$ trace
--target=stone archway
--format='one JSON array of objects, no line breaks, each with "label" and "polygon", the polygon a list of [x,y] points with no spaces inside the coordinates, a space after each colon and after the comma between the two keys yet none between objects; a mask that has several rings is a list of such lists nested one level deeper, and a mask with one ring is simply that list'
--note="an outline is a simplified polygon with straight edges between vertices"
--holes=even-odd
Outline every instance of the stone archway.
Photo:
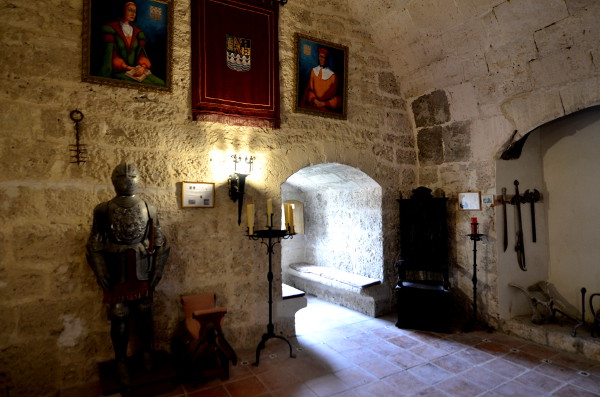
[{"label": "stone archway", "polygon": [[382,202],[382,187],[366,174],[356,168],[336,163],[326,163],[302,168],[281,185],[282,202],[293,200],[302,203],[304,208],[304,233],[282,242],[282,277],[284,282],[294,284],[290,280],[290,265],[301,263],[333,270],[336,275],[347,276],[351,283],[357,280],[359,285],[346,288],[351,294],[337,297],[331,292],[337,288],[344,290],[344,286],[339,286],[334,282],[327,286],[328,295],[323,298],[373,316],[379,315],[380,299],[384,299],[383,288],[380,284],[383,279]]},{"label": "stone archway", "polygon": [[[515,264],[515,258],[512,232],[508,235],[509,247],[505,252],[502,248],[502,211],[496,212],[496,224],[498,228],[498,260],[499,300],[501,318],[506,319],[530,312],[528,301],[520,292],[507,286],[512,283],[528,286],[539,281],[548,281],[554,284],[562,295],[576,308],[580,308],[580,288],[585,287],[590,291],[600,291],[599,274],[597,267],[598,248],[596,232],[599,214],[593,199],[597,195],[600,188],[596,182],[600,163],[597,156],[600,122],[600,107],[595,106],[544,124],[524,136],[519,142],[519,155],[513,155],[509,161],[499,160],[496,167],[498,188],[508,187],[509,193],[513,193],[513,180],[519,180],[522,194],[525,189],[538,189],[543,197],[535,207],[536,242],[532,241],[532,218],[530,214],[530,204],[526,204],[522,213],[526,257],[529,261],[527,273],[520,271]],[[513,209],[509,207],[507,227],[510,232],[515,231]]]}]

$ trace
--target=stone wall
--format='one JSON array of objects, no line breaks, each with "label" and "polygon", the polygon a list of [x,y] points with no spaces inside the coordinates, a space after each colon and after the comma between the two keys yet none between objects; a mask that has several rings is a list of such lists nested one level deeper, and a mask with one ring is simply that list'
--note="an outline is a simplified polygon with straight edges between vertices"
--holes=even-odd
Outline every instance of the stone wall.
[{"label": "stone wall", "polygon": [[306,231],[306,262],[319,266],[331,267],[351,273],[378,279],[383,279],[381,235],[381,196],[380,189],[357,188],[353,190],[343,189],[331,189],[320,192],[312,192],[307,198],[308,204],[305,208],[310,227]]},{"label": "stone wall", "polygon": [[[574,112],[600,103],[600,65],[597,60],[600,49],[599,35],[600,3],[592,0],[488,0],[447,2],[443,0],[388,0],[374,3],[357,0],[349,0],[349,9],[371,25],[374,42],[386,50],[403,94],[411,109],[419,153],[419,185],[443,189],[450,199],[453,267],[453,284],[467,297],[472,297],[472,245],[464,240],[469,228],[470,213],[456,211],[456,193],[463,191],[480,191],[484,194],[500,194],[501,186],[496,183],[496,161],[509,144],[518,140],[540,125]],[[488,236],[478,249],[481,311],[492,324],[500,326],[497,277],[497,227],[501,234],[502,225],[496,225],[493,208],[485,207],[478,215],[481,231]]]},{"label": "stone wall", "polygon": [[328,163],[305,167],[290,177],[282,186],[282,199],[300,203],[303,208],[299,211],[295,210],[294,221],[296,225],[299,214],[302,219],[301,229],[293,239],[282,241],[282,266],[284,270],[292,263],[307,263],[319,266],[331,267],[351,273],[383,280],[382,223],[382,188],[366,174],[356,168],[334,163]]},{"label": "stone wall", "polygon": [[[0,231],[0,380],[2,393],[46,395],[59,388],[97,379],[96,361],[111,357],[107,318],[100,303],[101,294],[83,257],[93,206],[113,196],[109,180],[111,169],[124,157],[136,162],[144,176],[143,196],[155,204],[173,249],[167,272],[157,292],[158,343],[164,347],[180,316],[179,295],[215,291],[218,303],[229,307],[224,330],[236,349],[255,345],[266,323],[266,256],[256,243],[243,239],[244,228],[237,226],[234,204],[227,197],[226,178],[231,171],[230,154],[244,152],[257,156],[255,172],[247,181],[247,200],[264,209],[267,197],[279,206],[280,184],[305,165],[336,162],[358,168],[382,186],[384,281],[394,283],[393,263],[397,255],[397,199],[401,190],[405,197],[418,184],[443,189],[450,198],[460,191],[479,190],[488,194],[500,194],[495,178],[495,160],[507,145],[543,123],[600,102],[599,30],[600,3],[593,0],[561,0],[403,1],[323,0],[291,1],[280,10],[280,38],[282,129],[274,130],[192,122],[190,108],[190,0],[174,1],[173,94],[164,94],[81,82],[81,0],[6,0],[0,3],[1,90],[0,95],[0,219],[4,225]],[[294,72],[293,36],[297,32],[349,46],[348,121],[335,120],[293,113]],[[496,229],[492,209],[487,208],[478,216],[490,243],[480,250],[481,307],[490,321],[498,321]],[[470,214],[452,212],[451,217],[455,286],[468,297],[470,289],[471,246],[464,241]],[[216,182],[216,204],[214,209],[183,209],[179,206],[181,181]],[[75,108],[83,112],[82,137],[90,158],[83,165],[70,164],[68,145],[74,143],[74,129],[68,113]],[[416,144],[423,154],[417,161]]]},{"label": "stone wall", "polygon": [[[218,304],[229,307],[224,327],[228,339],[236,349],[256,346],[267,322],[267,258],[261,245],[244,237],[245,228],[237,226],[236,205],[228,199],[226,177],[232,171],[231,154],[241,152],[256,155],[255,171],[247,180],[246,202],[255,202],[258,213],[270,197],[278,208],[281,182],[308,163],[336,162],[359,168],[382,186],[384,278],[393,282],[393,262],[397,252],[397,215],[395,201],[401,189],[411,189],[417,180],[415,158],[408,115],[386,55],[373,44],[369,33],[360,22],[345,13],[345,1],[293,1],[281,8],[280,35],[282,126],[279,130],[233,127],[227,125],[192,121],[190,106],[190,0],[174,1],[173,93],[167,94],[81,82],[81,58],[82,2],[78,0],[4,1],[0,5],[1,98],[0,218],[2,222],[0,268],[0,395],[54,395],[54,390],[97,380],[97,362],[112,357],[107,318],[101,302],[101,293],[84,258],[93,206],[114,196],[109,176],[113,167],[125,157],[137,164],[144,179],[141,196],[155,204],[172,249],[164,278],[156,291],[157,347],[168,348],[168,340],[181,317],[180,295],[216,291]],[[297,32],[349,46],[348,121],[293,113],[294,70],[293,35]],[[181,181],[216,182],[215,208],[209,209],[184,209],[180,207]],[[69,145],[74,143],[74,125],[68,114],[78,108],[85,116],[81,123],[82,143],[87,145],[88,161],[79,165],[69,163]],[[280,270],[276,267],[275,285],[280,278]]]}]

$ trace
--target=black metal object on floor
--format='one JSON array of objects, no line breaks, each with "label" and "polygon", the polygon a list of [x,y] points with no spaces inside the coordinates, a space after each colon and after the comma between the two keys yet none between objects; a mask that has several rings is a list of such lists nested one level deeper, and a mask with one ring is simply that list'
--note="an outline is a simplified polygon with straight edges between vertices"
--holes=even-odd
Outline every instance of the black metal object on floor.
[{"label": "black metal object on floor", "polygon": [[[258,345],[256,351],[256,361],[252,364],[255,366],[259,366],[260,353],[265,347],[266,342],[270,339],[275,338],[283,340],[288,344],[291,358],[295,358],[291,344],[288,339],[280,335],[275,334],[272,318],[273,309],[272,308],[273,301],[272,286],[273,277],[272,264],[272,258],[274,246],[279,243],[280,243],[281,239],[288,239],[293,238],[293,233],[287,230],[283,230],[273,229],[272,226],[268,226],[266,230],[258,230],[251,234],[249,232],[248,237],[253,240],[261,240],[261,243],[267,246],[268,260],[269,265],[267,279],[268,279],[269,305],[269,321],[267,327],[267,332],[263,334],[261,340]],[[273,214],[270,214],[271,218],[268,224],[273,225]]]},{"label": "black metal object on floor", "polygon": [[478,233],[478,222],[471,222],[471,229],[472,233],[468,235],[471,241],[473,241],[473,273],[472,277],[473,291],[472,314],[471,320],[468,326],[468,330],[473,330],[477,328],[478,320],[477,297],[477,285],[478,281],[477,274],[477,241],[481,241],[481,237],[484,235]]}]

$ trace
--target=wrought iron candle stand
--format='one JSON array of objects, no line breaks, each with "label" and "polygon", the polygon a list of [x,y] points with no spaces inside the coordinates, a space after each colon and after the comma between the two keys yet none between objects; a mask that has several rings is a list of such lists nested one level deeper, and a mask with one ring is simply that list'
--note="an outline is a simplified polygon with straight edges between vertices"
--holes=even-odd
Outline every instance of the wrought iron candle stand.
[{"label": "wrought iron candle stand", "polygon": [[[281,239],[292,239],[294,233],[289,230],[283,230],[275,229],[271,226],[267,226],[267,229],[263,230],[257,230],[252,234],[248,233],[248,237],[253,240],[261,240],[261,243],[267,246],[267,250],[269,261],[269,267],[267,276],[269,288],[269,321],[267,327],[267,332],[263,334],[261,340],[258,345],[256,351],[256,361],[252,364],[255,366],[259,366],[260,353],[265,347],[266,342],[270,339],[275,338],[283,340],[288,344],[290,351],[290,358],[296,358],[293,353],[292,346],[288,339],[280,335],[276,335],[274,331],[274,325],[272,319],[272,306],[273,302],[272,283],[273,279],[272,262],[273,249],[276,244],[280,243]],[[270,214],[271,220],[270,225],[273,225],[273,214]]]},{"label": "wrought iron candle stand", "polygon": [[472,330],[476,329],[478,323],[477,314],[477,250],[476,245],[477,241],[481,241],[481,237],[484,235],[478,232],[478,224],[475,217],[474,220],[471,224],[471,234],[468,234],[469,238],[473,241],[473,274],[472,278],[473,288],[473,301],[472,308],[473,312],[471,322],[467,330]]}]

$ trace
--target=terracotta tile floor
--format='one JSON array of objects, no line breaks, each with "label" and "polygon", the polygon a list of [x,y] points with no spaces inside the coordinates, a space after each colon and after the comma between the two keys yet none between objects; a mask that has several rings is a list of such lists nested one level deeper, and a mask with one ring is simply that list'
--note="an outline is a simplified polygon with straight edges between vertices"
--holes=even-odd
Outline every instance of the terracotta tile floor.
[{"label": "terracotta tile floor", "polygon": [[213,380],[200,387],[180,386],[174,391],[160,397],[250,397],[254,396],[289,397],[441,396],[532,397],[548,396],[567,397],[600,396],[600,362],[595,362],[575,355],[564,353],[503,334],[480,331],[456,334],[439,334],[395,328],[395,315],[376,319],[309,297],[309,306],[297,313],[297,337],[291,338],[297,358],[290,358],[288,345],[280,339],[270,339],[261,354],[259,367],[253,366],[255,350],[237,351],[241,363],[231,369],[231,378],[227,381]]}]

